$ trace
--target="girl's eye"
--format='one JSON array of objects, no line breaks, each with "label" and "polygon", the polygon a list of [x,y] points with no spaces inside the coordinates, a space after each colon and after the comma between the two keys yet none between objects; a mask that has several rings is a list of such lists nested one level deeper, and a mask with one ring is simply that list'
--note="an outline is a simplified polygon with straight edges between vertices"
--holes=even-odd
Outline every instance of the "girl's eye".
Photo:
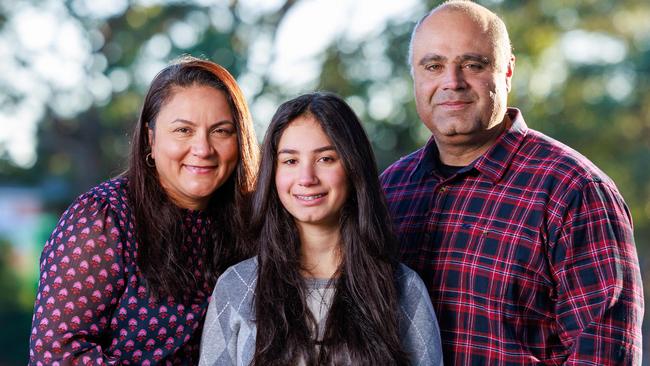
[{"label": "girl's eye", "polygon": [[293,165],[297,163],[297,160],[295,159],[286,159],[282,161],[283,164],[288,165]]},{"label": "girl's eye", "polygon": [[324,156],[320,158],[319,158],[318,162],[319,161],[327,163],[333,162],[336,160],[333,157],[329,156]]}]

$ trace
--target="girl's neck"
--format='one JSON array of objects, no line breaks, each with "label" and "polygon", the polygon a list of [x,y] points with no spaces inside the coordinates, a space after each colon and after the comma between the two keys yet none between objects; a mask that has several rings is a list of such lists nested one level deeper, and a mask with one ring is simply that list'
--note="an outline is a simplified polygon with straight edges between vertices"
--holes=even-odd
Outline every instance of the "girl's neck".
[{"label": "girl's neck", "polygon": [[335,276],[341,262],[340,227],[328,227],[304,225],[298,225],[301,245],[301,269],[304,276],[314,278],[328,279]]}]

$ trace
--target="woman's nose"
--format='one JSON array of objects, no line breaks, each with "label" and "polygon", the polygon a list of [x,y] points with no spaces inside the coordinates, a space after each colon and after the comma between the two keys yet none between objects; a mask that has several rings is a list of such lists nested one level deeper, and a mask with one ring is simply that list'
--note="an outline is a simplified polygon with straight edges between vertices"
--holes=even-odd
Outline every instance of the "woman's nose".
[{"label": "woman's nose", "polygon": [[204,158],[211,155],[214,150],[211,144],[208,133],[200,133],[193,137],[191,149],[193,155]]}]

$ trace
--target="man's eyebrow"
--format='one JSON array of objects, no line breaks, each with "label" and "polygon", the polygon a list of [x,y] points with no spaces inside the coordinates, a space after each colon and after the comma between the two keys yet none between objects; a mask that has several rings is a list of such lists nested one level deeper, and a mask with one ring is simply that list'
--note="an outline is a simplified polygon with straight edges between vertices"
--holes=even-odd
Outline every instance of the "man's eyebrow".
[{"label": "man's eyebrow", "polygon": [[477,54],[465,54],[457,58],[458,60],[462,62],[467,61],[474,61],[487,65],[491,64],[490,59],[489,57],[483,55]]},{"label": "man's eyebrow", "polygon": [[[490,58],[484,55],[469,53],[471,54],[465,54],[455,58],[455,62],[473,61],[478,62],[482,64],[487,65],[491,64]],[[423,56],[419,61],[419,65],[424,65],[430,62],[442,62],[447,61],[447,57],[437,54],[432,53],[428,53]]]},{"label": "man's eyebrow", "polygon": [[440,61],[446,61],[447,58],[441,55],[431,53],[427,53],[420,59],[419,64],[419,65],[423,65],[430,62],[435,61],[439,62]]}]

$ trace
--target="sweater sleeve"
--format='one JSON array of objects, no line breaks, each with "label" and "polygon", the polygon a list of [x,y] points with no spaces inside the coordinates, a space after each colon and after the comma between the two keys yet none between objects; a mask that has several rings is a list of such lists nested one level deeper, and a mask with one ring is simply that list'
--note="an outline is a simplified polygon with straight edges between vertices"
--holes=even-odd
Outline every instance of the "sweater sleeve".
[{"label": "sweater sleeve", "polygon": [[439,326],[426,287],[420,277],[406,266],[401,265],[398,283],[400,287],[400,331],[405,351],[409,354],[412,365],[429,366],[437,366],[443,364],[441,343]]},{"label": "sweater sleeve", "polygon": [[241,318],[233,305],[234,297],[231,293],[232,287],[232,275],[234,270],[231,268],[222,274],[217,282],[208,308],[201,341],[199,366],[220,366],[237,365],[241,363],[237,356],[237,342],[241,325]]},{"label": "sweater sleeve", "polygon": [[40,276],[33,316],[30,343],[29,365],[74,364],[110,364],[111,358],[104,352],[108,346],[102,336],[110,326],[109,322],[116,303],[125,286],[125,276],[122,258],[122,236],[116,224],[117,217],[106,200],[102,199],[90,192],[78,198],[64,213],[44,247],[40,262]]}]

